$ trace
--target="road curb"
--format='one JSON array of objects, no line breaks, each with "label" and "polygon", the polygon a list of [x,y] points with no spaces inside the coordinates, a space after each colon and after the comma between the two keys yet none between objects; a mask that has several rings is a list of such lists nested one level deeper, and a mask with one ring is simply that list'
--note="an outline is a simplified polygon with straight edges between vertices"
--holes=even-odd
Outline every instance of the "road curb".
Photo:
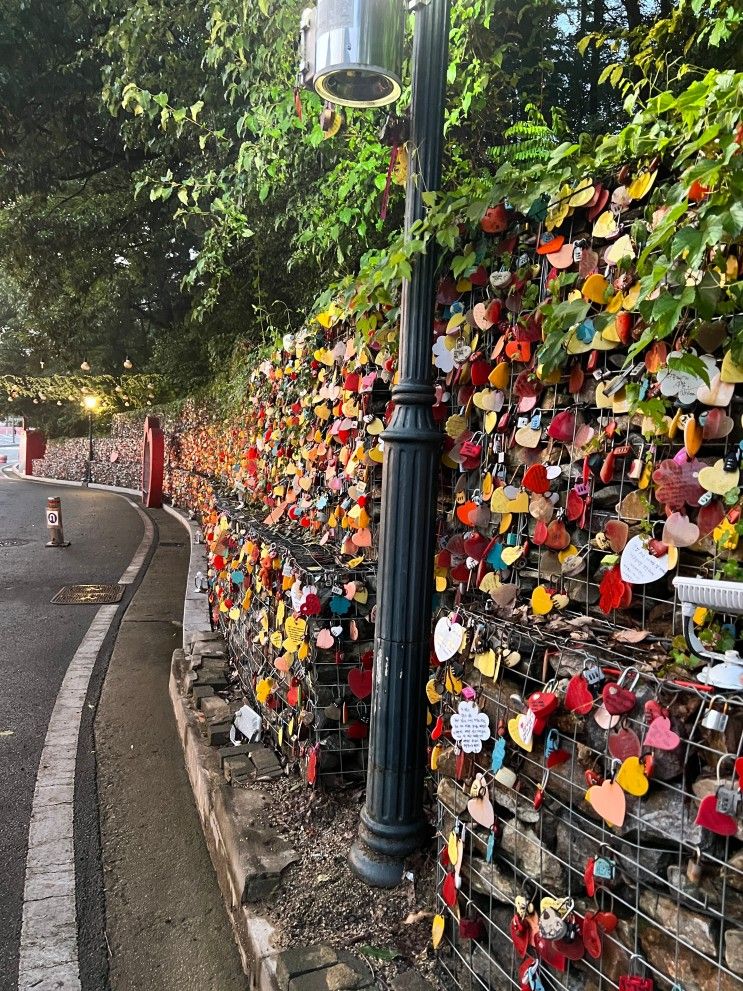
[{"label": "road curb", "polygon": [[[218,754],[203,742],[193,713],[182,696],[178,681],[178,650],[172,661],[169,685],[169,694],[175,717],[187,772],[205,839],[239,951],[243,967],[255,991],[280,991],[276,970],[280,952],[274,944],[275,928],[269,921],[241,903],[244,872],[241,868],[239,826],[229,813],[230,801],[225,793],[233,790],[222,776]],[[195,541],[201,529],[181,511],[171,506],[163,505],[165,510],[180,521],[190,536],[190,559],[184,603],[183,645],[186,650],[201,634],[211,632],[205,606],[205,595],[195,591],[194,579],[197,571],[206,571],[206,553],[204,545]]]},{"label": "road curb", "polygon": [[195,585],[196,574],[200,571],[205,575],[207,568],[206,546],[199,542],[202,529],[182,511],[164,503],[163,509],[179,521],[189,534],[190,540],[190,556],[187,580],[184,598],[183,631],[183,648],[187,648],[199,634],[212,631],[209,620],[205,593],[197,591]]},{"label": "road curb", "polygon": [[22,472],[15,465],[5,466],[7,473],[16,475],[19,479],[24,481],[66,486],[80,488],[86,487],[94,490],[107,491],[129,495],[140,496],[141,498],[142,493],[140,489],[129,488],[98,483],[91,483],[87,486],[83,486],[81,481],[29,475]]},{"label": "road curb", "polygon": [[274,943],[275,929],[271,923],[241,903],[244,871],[241,867],[241,848],[236,823],[228,811],[228,796],[222,793],[231,790],[221,773],[217,753],[202,741],[194,716],[180,692],[177,676],[177,651],[171,668],[169,692],[184,756],[185,764],[206,842],[238,948],[244,970],[251,980],[251,988],[263,991],[278,991],[279,985],[276,974],[278,950]]}]

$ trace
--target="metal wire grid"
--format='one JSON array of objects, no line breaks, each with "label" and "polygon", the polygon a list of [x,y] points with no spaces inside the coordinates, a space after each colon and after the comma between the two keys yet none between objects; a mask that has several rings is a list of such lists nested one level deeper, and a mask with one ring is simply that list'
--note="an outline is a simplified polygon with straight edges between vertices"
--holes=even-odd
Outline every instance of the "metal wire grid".
[{"label": "metal wire grid", "polygon": [[[600,729],[588,737],[585,720],[567,716],[560,720],[560,745],[571,753],[567,764],[550,770],[541,812],[533,810],[533,797],[544,776],[543,757],[536,746],[532,754],[510,745],[506,763],[518,772],[518,791],[506,790],[489,773],[489,750],[479,757],[466,781],[453,783],[453,791],[439,792],[437,829],[443,846],[455,821],[465,822],[466,847],[459,901],[462,915],[480,919],[485,933],[477,941],[459,938],[456,919],[439,894],[440,909],[447,918],[446,950],[440,953],[441,966],[458,988],[518,989],[518,963],[509,932],[514,896],[531,879],[545,896],[574,898],[579,914],[592,907],[582,884],[588,856],[601,854],[615,860],[622,881],[599,895],[599,904],[614,910],[620,920],[616,933],[604,935],[604,952],[598,962],[586,957],[579,964],[569,963],[564,974],[544,965],[539,973],[546,988],[618,988],[618,977],[638,967],[654,978],[658,989],[725,991],[743,986],[742,980],[726,964],[724,929],[741,927],[743,917],[743,856],[730,863],[730,855],[741,845],[733,838],[724,839],[694,825],[697,796],[693,790],[694,776],[700,769],[714,777],[718,759],[728,752],[721,736],[701,728],[700,717],[709,693],[644,674],[637,689],[639,699],[661,695],[672,715],[680,705],[692,721],[685,735],[680,722],[674,727],[682,738],[675,764],[665,770],[669,780],[654,777],[647,797],[628,800],[627,819],[619,835],[591,811],[585,799],[584,769],[592,766],[609,773],[606,747],[595,746]],[[488,615],[460,613],[460,622],[491,623],[495,639],[523,652],[521,664],[497,685],[467,665],[466,676],[479,693],[479,703],[490,715],[491,728],[523,710],[512,697],[514,686],[523,699],[544,684],[544,649],[556,651],[556,676],[561,678],[560,649],[573,660],[596,664],[597,648],[565,643],[530,627],[515,631],[509,623],[497,624]],[[506,849],[496,847],[494,860],[500,869],[495,881],[485,861],[487,833],[460,810],[475,770],[486,772],[491,800],[505,826]],[[731,715],[726,741],[737,757],[743,748],[743,698],[728,700]],[[698,888],[685,878],[688,861],[698,859],[707,883]],[[613,676],[636,657],[612,652],[605,672]],[[706,921],[702,945],[695,944],[691,913]],[[627,720],[641,739],[647,726],[636,713]],[[651,914],[653,898],[660,895],[663,914]],[[447,696],[441,706],[444,713],[451,713],[454,700]],[[731,781],[729,761],[722,769],[728,785]],[[439,890],[445,871],[438,865]]]},{"label": "metal wire grid", "polygon": [[[317,778],[347,781],[363,781],[367,765],[369,701],[357,698],[349,687],[349,672],[360,668],[362,654],[371,654],[374,636],[369,616],[373,607],[372,594],[362,608],[355,604],[345,616],[331,615],[327,603],[320,616],[308,618],[307,638],[312,650],[304,662],[296,661],[289,672],[279,672],[273,663],[280,652],[269,643],[259,643],[261,617],[265,615],[274,629],[278,599],[255,592],[251,606],[236,623],[220,617],[220,626],[226,638],[244,696],[260,711],[277,747],[288,760],[297,762],[306,756],[309,747],[318,748]],[[307,534],[296,524],[277,529],[264,526],[233,507],[220,504],[219,513],[228,517],[232,531],[251,539],[276,544],[284,565],[301,574],[303,581],[330,590],[352,580],[362,580],[366,586],[373,585],[371,567],[366,564],[352,570],[336,560],[330,549],[316,544],[297,542]],[[259,680],[270,676],[277,685],[266,704],[258,701],[255,689]],[[333,628],[336,632],[333,650],[319,649],[314,642],[320,628]],[[355,641],[350,634],[352,621],[360,628]]]}]

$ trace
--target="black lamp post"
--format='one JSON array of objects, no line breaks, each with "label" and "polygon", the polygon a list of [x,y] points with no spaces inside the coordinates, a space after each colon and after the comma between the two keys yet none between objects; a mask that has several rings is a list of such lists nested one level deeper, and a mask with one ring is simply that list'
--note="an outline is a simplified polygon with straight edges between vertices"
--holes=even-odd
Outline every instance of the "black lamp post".
[{"label": "black lamp post", "polygon": [[[426,757],[425,720],[426,704],[425,687],[429,670],[436,492],[441,436],[434,423],[431,348],[434,299],[435,252],[432,248],[413,262],[411,280],[403,282],[398,383],[392,392],[395,408],[389,429],[383,435],[385,450],[382,485],[382,508],[378,578],[378,600],[367,791],[358,836],[350,855],[351,866],[362,879],[375,886],[393,886],[401,881],[404,859],[420,845],[427,829],[422,809]],[[414,32],[410,134],[410,166],[406,189],[405,231],[426,214],[421,194],[439,188],[449,24],[449,0],[431,0],[417,9]]]},{"label": "black lamp post", "polygon": [[[431,351],[436,256],[433,249],[413,262],[411,279],[403,284],[398,384],[392,389],[395,408],[390,427],[385,432],[377,612],[367,791],[358,837],[350,853],[350,865],[363,880],[374,886],[393,886],[401,881],[404,859],[420,845],[427,831],[423,810],[423,788],[426,760],[425,719],[433,580],[435,500],[441,436],[434,423]],[[346,7],[346,23],[339,24],[338,4],[329,14],[329,0],[318,0],[317,14],[308,10],[303,17],[303,61],[299,79],[306,83],[319,76],[318,92],[335,102],[355,106],[377,106],[395,99],[401,46],[395,59],[389,37],[402,41],[400,0],[355,0]],[[412,95],[410,129],[410,165],[406,191],[405,233],[426,213],[421,194],[439,188],[448,41],[450,0],[414,0],[409,7],[416,12],[412,64]],[[386,45],[372,44],[382,36]]]}]

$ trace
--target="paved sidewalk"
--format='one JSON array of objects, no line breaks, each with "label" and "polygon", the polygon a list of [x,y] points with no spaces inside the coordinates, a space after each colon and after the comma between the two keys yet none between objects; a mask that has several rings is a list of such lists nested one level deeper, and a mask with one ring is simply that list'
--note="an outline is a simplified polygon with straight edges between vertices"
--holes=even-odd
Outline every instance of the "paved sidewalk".
[{"label": "paved sidewalk", "polygon": [[160,530],[160,545],[122,623],[111,659],[95,722],[107,933],[110,950],[110,986],[113,991],[242,991],[249,986],[239,960],[193,802],[167,689],[172,651],[181,645],[181,621],[189,548],[189,536],[179,522],[160,510],[151,514]]}]

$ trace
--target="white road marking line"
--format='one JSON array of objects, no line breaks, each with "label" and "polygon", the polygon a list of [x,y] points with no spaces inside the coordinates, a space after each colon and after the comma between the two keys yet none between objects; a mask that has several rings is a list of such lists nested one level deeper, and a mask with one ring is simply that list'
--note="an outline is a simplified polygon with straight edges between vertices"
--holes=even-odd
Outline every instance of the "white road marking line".
[{"label": "white road marking line", "polygon": [[[71,661],[60,688],[49,723],[36,780],[29,833],[19,960],[18,991],[80,991],[77,933],[74,845],[74,788],[77,748],[83,707],[97,657],[118,610],[119,605],[104,605],[98,611]],[[130,585],[135,579],[152,544],[154,529],[151,519],[132,502],[145,521],[145,532],[131,563],[119,581]]]}]

